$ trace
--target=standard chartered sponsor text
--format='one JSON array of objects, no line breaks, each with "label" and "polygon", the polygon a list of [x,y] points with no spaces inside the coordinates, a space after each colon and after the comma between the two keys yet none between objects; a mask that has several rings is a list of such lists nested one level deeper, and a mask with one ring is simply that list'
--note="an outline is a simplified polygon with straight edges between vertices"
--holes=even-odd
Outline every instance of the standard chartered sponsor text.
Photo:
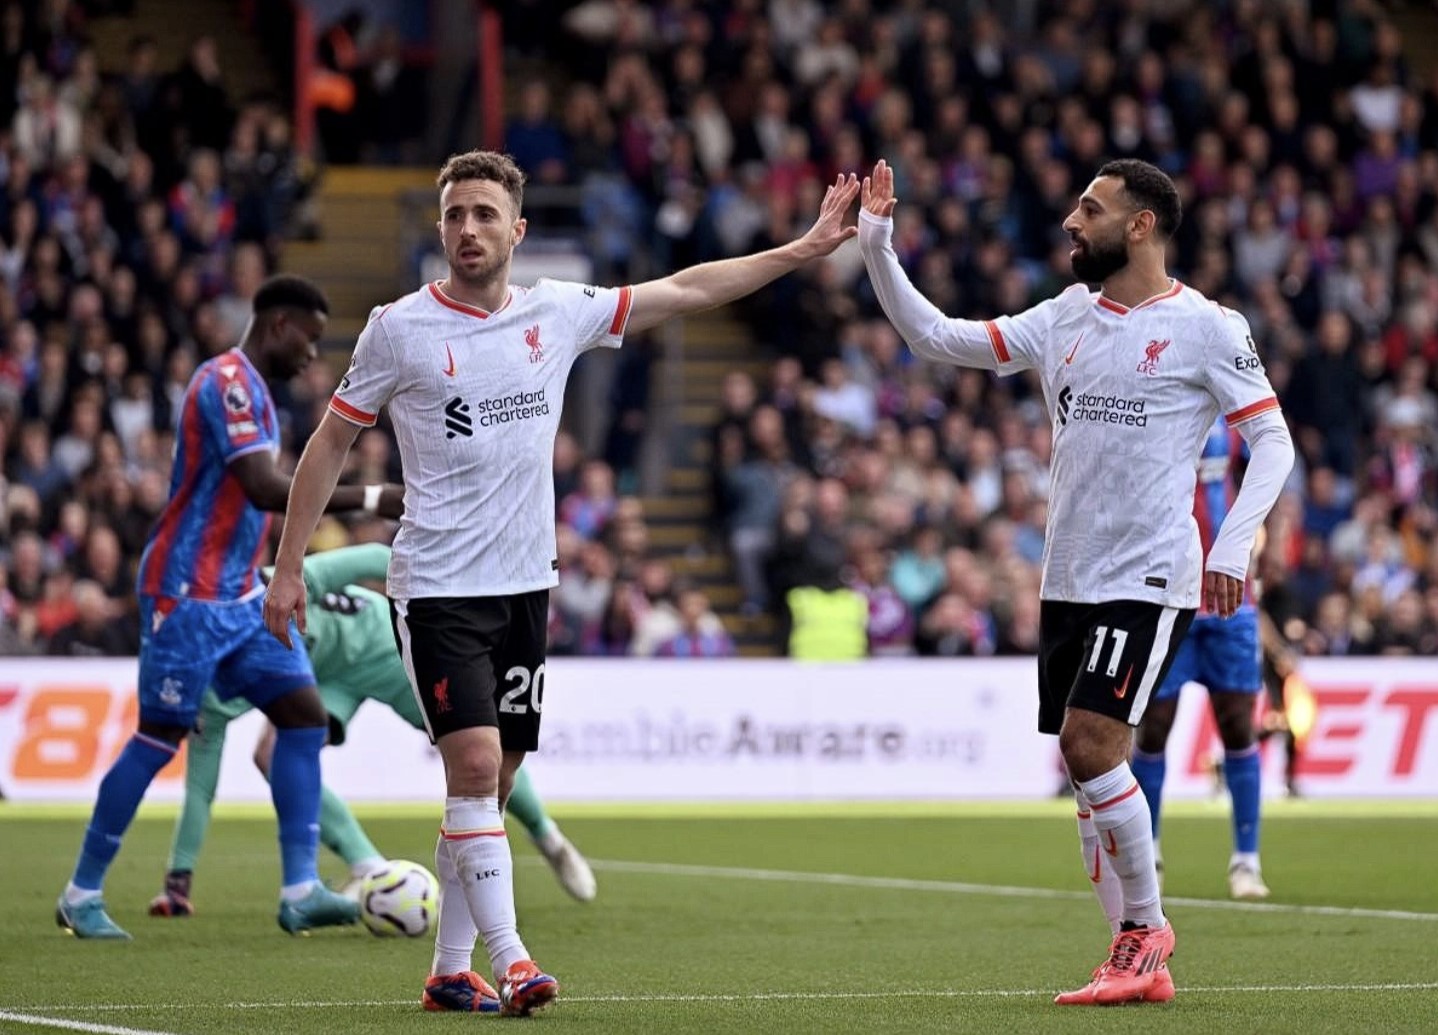
[{"label": "standard chartered sponsor text", "polygon": [[941,761],[962,766],[983,762],[988,739],[980,728],[920,729],[897,723],[767,721],[750,714],[739,714],[726,721],[691,718],[680,711],[664,716],[641,713],[608,721],[580,723],[548,722],[541,736],[540,754],[555,762],[628,761],[687,761],[734,764],[750,761],[814,761],[831,763]]},{"label": "standard chartered sponsor text", "polygon": [[475,406],[479,414],[477,422],[482,428],[548,415],[549,407],[544,390],[534,392],[517,392],[512,394],[481,400]]},{"label": "standard chartered sponsor text", "polygon": [[1147,427],[1146,400],[1114,396],[1104,396],[1084,393],[1076,396],[1070,419],[1138,427]]}]

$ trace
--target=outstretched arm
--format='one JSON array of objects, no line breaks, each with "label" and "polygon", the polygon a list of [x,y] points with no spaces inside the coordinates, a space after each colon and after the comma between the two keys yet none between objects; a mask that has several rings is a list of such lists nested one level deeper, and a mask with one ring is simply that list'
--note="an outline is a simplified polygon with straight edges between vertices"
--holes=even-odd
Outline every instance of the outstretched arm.
[{"label": "outstretched arm", "polygon": [[859,215],[859,239],[861,254],[879,302],[887,317],[915,354],[934,361],[993,370],[1012,359],[1002,335],[993,322],[948,318],[911,283],[892,246],[892,214],[897,203],[893,191],[893,170],[881,159],[862,183],[862,208]]},{"label": "outstretched arm", "polygon": [[627,329],[631,333],[651,328],[670,319],[719,306],[749,294],[810,261],[830,254],[842,243],[857,234],[857,228],[843,226],[844,216],[860,190],[855,175],[841,176],[827,190],[816,222],[802,237],[787,244],[752,255],[700,264],[680,271],[668,277],[635,285]]}]

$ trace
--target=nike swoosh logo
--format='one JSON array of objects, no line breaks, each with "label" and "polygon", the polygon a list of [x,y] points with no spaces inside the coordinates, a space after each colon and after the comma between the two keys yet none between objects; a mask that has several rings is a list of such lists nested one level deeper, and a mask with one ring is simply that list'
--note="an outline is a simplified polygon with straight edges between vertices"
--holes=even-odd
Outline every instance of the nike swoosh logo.
[{"label": "nike swoosh logo", "polygon": [[1105,832],[1107,839],[1107,844],[1103,845],[1104,850],[1112,857],[1117,857],[1119,850],[1112,829]]},{"label": "nike swoosh logo", "polygon": [[1125,698],[1129,685],[1133,669],[1133,665],[1130,665],[1122,683],[1114,689],[1114,694],[1116,698],[1121,700]]},{"label": "nike swoosh logo", "polygon": [[443,372],[446,376],[453,377],[456,372],[456,366],[449,346],[446,342],[446,352],[448,359],[448,366]]},{"label": "nike swoosh logo", "polygon": [[1101,862],[1102,856],[1099,850],[1096,847],[1094,859],[1093,869],[1089,876],[1090,881],[1096,884],[1101,882],[1102,878]]},{"label": "nike swoosh logo", "polygon": [[1079,335],[1064,361],[1066,365],[1071,364],[1078,349],[1084,337],[1086,332]]}]

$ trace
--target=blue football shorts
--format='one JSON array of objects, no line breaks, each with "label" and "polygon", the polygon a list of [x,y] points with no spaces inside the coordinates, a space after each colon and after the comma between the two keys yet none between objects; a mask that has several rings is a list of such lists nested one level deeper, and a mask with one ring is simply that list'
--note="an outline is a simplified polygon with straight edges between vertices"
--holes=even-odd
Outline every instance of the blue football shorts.
[{"label": "blue football shorts", "polygon": [[1210,691],[1256,693],[1262,689],[1260,646],[1257,611],[1250,605],[1245,605],[1230,618],[1224,619],[1216,615],[1204,614],[1196,617],[1180,646],[1168,675],[1155,694],[1157,701],[1176,698],[1185,682],[1198,682]]},{"label": "blue football shorts", "polygon": [[241,697],[261,708],[295,690],[315,684],[314,672],[302,640],[292,625],[293,649],[288,649],[269,634],[262,619],[263,595],[246,600],[217,602],[143,596],[139,596],[141,629],[139,677],[140,720],[189,727],[194,725],[205,690],[211,686],[223,701]]}]

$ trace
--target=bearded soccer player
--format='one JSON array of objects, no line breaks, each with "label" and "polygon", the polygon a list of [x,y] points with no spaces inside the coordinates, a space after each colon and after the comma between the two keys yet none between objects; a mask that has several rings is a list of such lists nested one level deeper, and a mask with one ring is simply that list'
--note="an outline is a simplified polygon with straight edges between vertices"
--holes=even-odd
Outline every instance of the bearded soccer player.
[{"label": "bearded soccer player", "polygon": [[[435,866],[444,890],[436,955],[421,999],[427,1009],[469,1011],[498,1005],[504,1014],[526,1015],[556,998],[558,983],[532,960],[515,927],[511,856],[501,812],[525,752],[536,750],[544,690],[548,592],[557,579],[552,453],[568,374],[579,355],[596,347],[618,348],[626,334],[732,301],[837,248],[857,232],[842,221],[859,188],[855,176],[842,177],[826,192],[817,221],[800,239],[762,253],[695,266],[659,280],[615,289],[543,279],[529,289],[510,284],[511,259],[527,228],[521,213],[524,173],[505,155],[480,151],[453,156],[440,171],[440,232],[449,275],[375,312],[357,343],[352,364],[301,460],[265,609],[271,632],[288,644],[291,615],[305,628],[302,552],[356,435],[387,406],[406,472],[404,516],[393,549],[388,584],[401,651],[448,775],[443,823]],[[465,908],[487,951],[498,991],[472,969],[473,937],[466,946],[445,938]]]},{"label": "bearded soccer player", "polygon": [[[1224,749],[1223,773],[1231,803],[1233,847],[1228,869],[1229,894],[1236,899],[1264,899],[1270,894],[1262,877],[1259,853],[1261,806],[1260,759],[1254,721],[1256,698],[1263,688],[1259,618],[1248,582],[1238,612],[1226,619],[1201,609],[1181,645],[1169,673],[1157,691],[1139,726],[1131,765],[1151,809],[1156,863],[1162,871],[1162,856],[1158,846],[1167,744],[1182,687],[1190,681],[1203,684]],[[1209,551],[1237,495],[1237,471],[1244,449],[1242,438],[1218,419],[1208,434],[1198,465],[1194,513],[1205,552]],[[1246,362],[1258,364],[1256,354]]]},{"label": "bearded soccer player", "polygon": [[[383,703],[417,730],[425,730],[424,718],[405,671],[392,632],[387,598],[359,583],[383,580],[391,557],[389,547],[373,543],[320,552],[305,558],[303,567],[308,599],[313,600],[304,640],[329,720],[329,745],[343,745],[350,722],[367,700]],[[199,854],[209,826],[228,724],[251,709],[245,699],[223,701],[212,691],[205,694],[198,727],[188,738],[183,806],[176,824],[163,891],[150,902],[151,916],[180,917],[193,915],[191,885]],[[526,769],[520,768],[505,810],[522,824],[566,891],[580,901],[592,901],[598,888],[591,867],[545,811]],[[319,841],[340,856],[350,869],[352,885],[387,862],[342,799],[326,786],[322,788]],[[268,726],[255,750],[255,764],[269,777],[277,734]]]},{"label": "bearded soccer player", "polygon": [[[141,626],[138,729],[104,777],[71,879],[56,904],[57,924],[80,938],[124,940],[130,936],[107,915],[101,895],[103,879],[149,785],[194,726],[205,690],[213,685],[223,699],[241,697],[262,710],[278,729],[270,784],[278,822],[282,869],[278,923],[291,933],[358,920],[358,906],[321,885],[317,872],[320,760],[328,726],[307,652],[282,650],[266,632],[261,617],[263,585],[257,565],[267,541],[271,513],[284,509],[291,481],[278,467],[280,420],[266,380],[289,380],[314,360],[329,308],[322,291],[304,278],[280,275],[265,282],[254,295],[252,319],[239,345],[199,365],[186,390],[180,413],[169,500],[148,539],[137,576]],[[335,511],[363,509],[398,517],[402,489],[378,485],[334,487],[332,482],[319,507]]]},{"label": "bearded soccer player", "polygon": [[[1041,380],[1054,429],[1049,512],[1043,561],[1039,677],[1039,730],[1057,737],[1076,795],[1084,862],[1113,930],[1109,953],[1085,987],[1056,998],[1063,1005],[1168,1001],[1175,990],[1166,964],[1176,940],[1161,905],[1149,808],[1129,764],[1134,731],[1200,606],[1227,620],[1239,609],[1253,539],[1293,464],[1293,446],[1278,403],[1254,352],[1246,320],[1168,276],[1163,255],[1182,217],[1179,196],[1169,176],[1147,162],[1124,160],[1104,164],[1062,226],[1072,239],[1071,264],[1080,283],[1020,314],[980,322],[946,317],[911,285],[892,247],[893,171],[881,160],[863,184],[859,239],[865,265],[886,314],[918,357],[1007,375],[1033,369]],[[1216,415],[1243,436],[1252,454],[1244,482],[1206,559],[1192,512],[1197,461]]]}]

